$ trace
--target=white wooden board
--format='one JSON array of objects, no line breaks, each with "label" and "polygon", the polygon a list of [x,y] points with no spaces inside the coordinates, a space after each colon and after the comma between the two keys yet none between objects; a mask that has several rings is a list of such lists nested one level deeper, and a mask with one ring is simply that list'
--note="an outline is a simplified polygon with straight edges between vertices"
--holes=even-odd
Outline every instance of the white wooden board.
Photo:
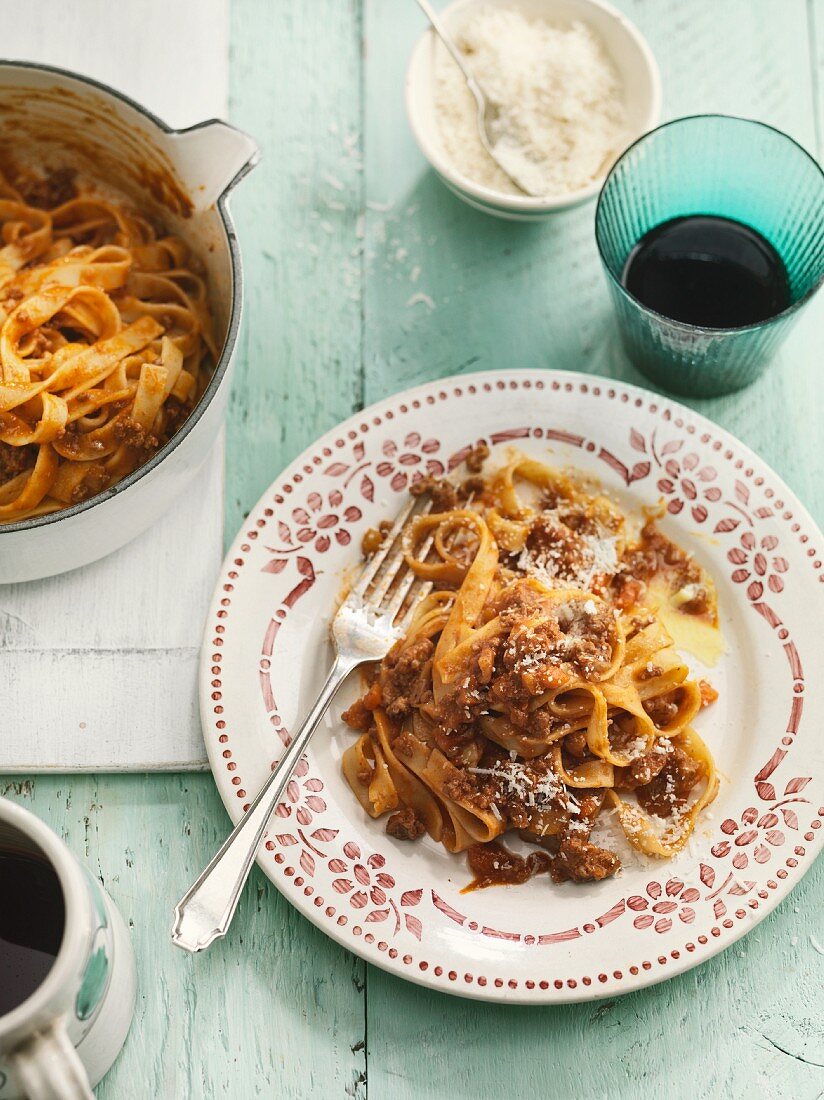
[{"label": "white wooden board", "polygon": [[[223,502],[223,446],[222,439],[190,492],[155,527],[126,548],[93,566],[42,582],[0,586],[0,772],[147,770],[201,768],[206,763],[196,703],[196,667],[203,619],[222,554]],[[79,0],[73,10],[60,0],[37,0],[21,10],[16,0],[0,0],[3,58],[49,63],[94,77],[132,96],[175,128],[226,113],[228,93],[228,0],[146,0],[130,6],[106,0]]]}]

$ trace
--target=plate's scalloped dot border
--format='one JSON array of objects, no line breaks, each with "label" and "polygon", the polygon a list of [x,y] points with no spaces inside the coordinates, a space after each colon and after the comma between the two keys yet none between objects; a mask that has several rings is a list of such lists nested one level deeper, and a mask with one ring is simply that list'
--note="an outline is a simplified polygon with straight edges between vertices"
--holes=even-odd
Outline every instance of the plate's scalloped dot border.
[{"label": "plate's scalloped dot border", "polygon": [[[246,519],[247,531],[239,533],[224,562],[207,621],[201,663],[201,713],[212,770],[224,765],[241,809],[218,789],[233,821],[248,809],[247,794],[232,757],[222,701],[221,649],[235,585],[256,540],[276,513],[270,502],[279,507],[337,451],[375,427],[446,400],[518,389],[579,394],[632,405],[697,438],[732,466],[736,473],[762,489],[776,511],[774,516],[789,525],[823,584],[821,553],[809,544],[810,538],[782,498],[795,496],[758,456],[725,432],[722,438],[698,427],[718,428],[699,414],[666,398],[630,385],[590,375],[548,370],[500,372],[452,377],[411,389],[363,410],[313,444],[272,484]],[[785,897],[791,887],[777,894],[779,878],[784,884],[806,859],[797,879],[810,867],[821,839],[824,809],[821,805],[803,838],[812,848],[796,845],[783,866],[758,894],[710,929],[677,947],[621,969],[589,975],[553,979],[493,978],[456,970],[397,950],[331,906],[269,840],[265,845],[281,875],[273,876],[260,855],[257,861],[287,897],[287,883],[313,901],[314,912],[307,909],[304,914],[338,942],[390,972],[444,992],[512,1003],[568,1003],[637,989],[682,972],[718,953],[746,933],[746,920],[760,908],[764,917]],[[624,912],[623,906],[581,927],[585,934],[595,933]],[[777,482],[777,491],[755,467],[760,463]],[[823,537],[802,507],[803,517],[818,537]],[[800,695],[805,686],[797,679],[792,688]],[[610,983],[632,982],[630,988],[614,988]],[[588,441],[584,449],[593,452],[597,445]],[[474,922],[466,922],[470,931],[478,930]],[[785,736],[781,744],[790,745],[793,738]],[[737,458],[733,445],[746,457]],[[286,618],[282,608],[274,617]],[[359,940],[374,950],[364,950]],[[502,997],[492,990],[506,990]]]}]

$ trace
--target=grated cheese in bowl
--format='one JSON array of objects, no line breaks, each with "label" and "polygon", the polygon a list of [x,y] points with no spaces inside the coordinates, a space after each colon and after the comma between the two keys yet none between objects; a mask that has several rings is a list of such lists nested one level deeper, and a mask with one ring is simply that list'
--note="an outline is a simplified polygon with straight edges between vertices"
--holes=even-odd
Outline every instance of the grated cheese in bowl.
[{"label": "grated cheese in bowl", "polygon": [[[455,39],[485,93],[501,107],[490,136],[498,156],[539,195],[556,196],[578,191],[603,174],[629,141],[622,84],[600,38],[582,21],[560,26],[540,18],[530,18],[515,8],[480,6],[471,10]],[[455,170],[473,182],[507,195],[521,193],[484,149],[478,133],[476,104],[457,65],[445,50],[441,50],[435,72],[435,111],[443,147]]]}]

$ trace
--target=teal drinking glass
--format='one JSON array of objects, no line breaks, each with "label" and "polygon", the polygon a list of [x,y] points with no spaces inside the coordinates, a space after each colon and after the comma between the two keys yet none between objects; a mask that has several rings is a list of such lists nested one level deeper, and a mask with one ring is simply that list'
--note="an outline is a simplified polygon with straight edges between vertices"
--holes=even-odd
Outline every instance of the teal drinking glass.
[{"label": "teal drinking glass", "polygon": [[[824,173],[814,159],[797,143],[782,132],[758,122],[730,116],[706,115],[677,119],[650,132],[633,144],[614,165],[600,193],[595,220],[596,239],[627,353],[640,370],[660,388],[704,398],[730,392],[749,384],[762,373],[800,312],[824,281]],[[633,248],[649,230],[668,220],[690,215],[710,215],[733,219],[758,231],[779,252],[788,276],[790,304],[778,314],[758,323],[735,328],[709,328],[672,320],[644,305],[622,285],[622,275]]]}]

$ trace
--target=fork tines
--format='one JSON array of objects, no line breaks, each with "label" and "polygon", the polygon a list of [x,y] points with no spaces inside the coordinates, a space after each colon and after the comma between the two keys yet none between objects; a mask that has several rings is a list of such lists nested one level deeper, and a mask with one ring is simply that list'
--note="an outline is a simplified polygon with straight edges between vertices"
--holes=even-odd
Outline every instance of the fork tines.
[{"label": "fork tines", "polygon": [[[351,595],[360,599],[377,613],[388,616],[392,621],[405,606],[404,622],[411,618],[411,611],[421,598],[431,590],[432,584],[419,578],[408,566],[404,554],[407,544],[407,533],[413,521],[431,511],[432,502],[428,495],[410,498],[399,514],[381,546],[367,563],[352,590]],[[416,549],[415,558],[423,562],[431,549],[434,536],[430,534]]]}]

